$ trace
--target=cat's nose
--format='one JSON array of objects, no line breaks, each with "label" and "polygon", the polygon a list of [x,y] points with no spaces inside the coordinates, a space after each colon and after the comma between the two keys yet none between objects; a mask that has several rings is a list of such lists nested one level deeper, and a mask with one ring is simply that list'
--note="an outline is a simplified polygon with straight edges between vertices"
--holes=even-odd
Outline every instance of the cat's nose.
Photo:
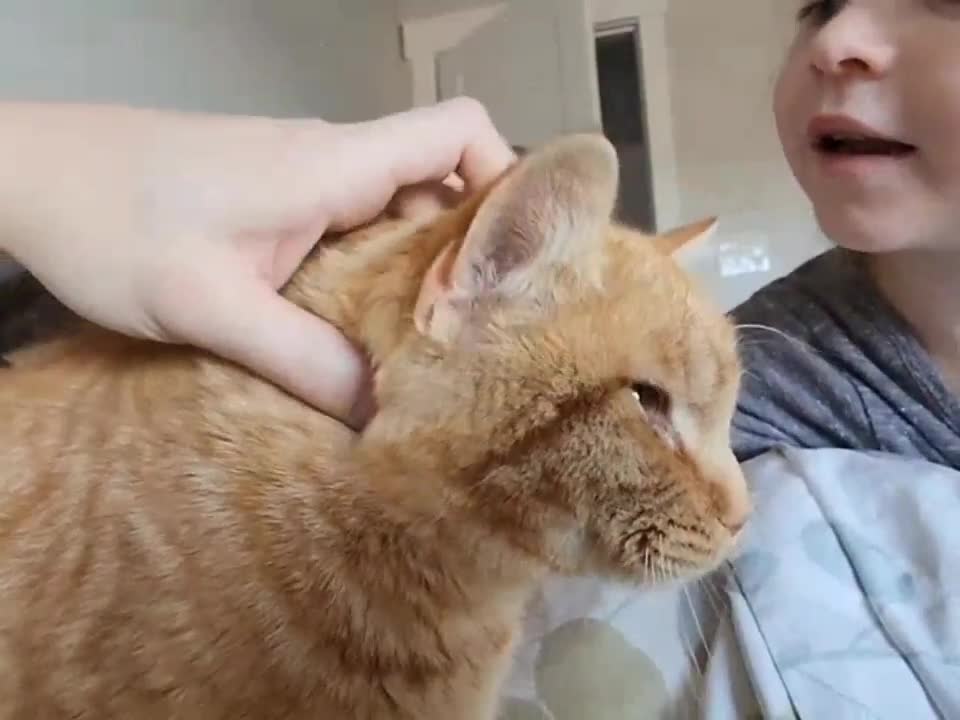
[{"label": "cat's nose", "polygon": [[723,467],[713,476],[714,495],[719,516],[719,520],[730,533],[735,535],[743,529],[747,522],[752,511],[752,505],[745,477],[739,465],[731,453],[729,460],[723,463]]},{"label": "cat's nose", "polygon": [[721,519],[721,522],[728,531],[733,535],[737,535],[743,528],[746,524],[746,516],[734,519],[729,519],[725,517]]},{"label": "cat's nose", "polygon": [[749,518],[751,511],[751,506],[749,502],[745,497],[745,494],[732,496],[730,493],[726,493],[724,498],[719,501],[720,513],[719,519],[724,528],[729,531],[732,535],[737,535],[745,526]]}]

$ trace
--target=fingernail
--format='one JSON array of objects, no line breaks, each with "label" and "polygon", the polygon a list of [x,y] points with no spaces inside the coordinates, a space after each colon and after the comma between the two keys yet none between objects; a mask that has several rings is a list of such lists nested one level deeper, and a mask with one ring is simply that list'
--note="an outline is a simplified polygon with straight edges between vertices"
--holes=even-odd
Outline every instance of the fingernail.
[{"label": "fingernail", "polygon": [[363,430],[370,420],[376,413],[378,408],[376,402],[373,372],[371,371],[365,374],[365,378],[357,397],[348,415],[347,422],[349,426],[358,431]]}]

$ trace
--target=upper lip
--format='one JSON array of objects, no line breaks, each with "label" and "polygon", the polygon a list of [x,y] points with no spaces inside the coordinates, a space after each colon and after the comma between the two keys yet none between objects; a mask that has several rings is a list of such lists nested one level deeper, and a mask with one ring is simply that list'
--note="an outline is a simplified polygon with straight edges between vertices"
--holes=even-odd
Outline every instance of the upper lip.
[{"label": "upper lip", "polygon": [[908,145],[905,141],[883,132],[849,116],[833,114],[829,115],[823,114],[814,117],[808,125],[808,134],[811,140],[816,143],[830,136],[865,138],[895,142]]}]

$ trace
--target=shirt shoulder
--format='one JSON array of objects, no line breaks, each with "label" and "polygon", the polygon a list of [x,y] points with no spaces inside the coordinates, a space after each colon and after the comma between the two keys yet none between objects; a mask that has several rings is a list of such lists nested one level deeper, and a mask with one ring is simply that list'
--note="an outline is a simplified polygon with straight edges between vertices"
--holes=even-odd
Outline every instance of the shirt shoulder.
[{"label": "shirt shoulder", "polygon": [[743,387],[733,429],[735,452],[744,460],[781,445],[806,448],[831,447],[895,452],[940,461],[960,462],[960,437],[957,432],[960,415],[955,398],[946,390],[935,367],[908,328],[879,295],[857,255],[837,248],[821,255],[764,288],[732,312],[739,329],[740,349],[744,365]]}]

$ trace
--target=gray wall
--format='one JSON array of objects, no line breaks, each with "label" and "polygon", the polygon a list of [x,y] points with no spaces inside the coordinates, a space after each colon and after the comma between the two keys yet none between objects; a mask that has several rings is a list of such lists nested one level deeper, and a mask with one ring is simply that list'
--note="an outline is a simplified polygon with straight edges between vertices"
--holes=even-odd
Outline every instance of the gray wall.
[{"label": "gray wall", "polygon": [[0,99],[121,101],[134,104],[195,110],[292,115],[320,115],[335,122],[366,118],[407,107],[411,94],[409,70],[401,60],[397,0],[2,0],[0,7]]}]

